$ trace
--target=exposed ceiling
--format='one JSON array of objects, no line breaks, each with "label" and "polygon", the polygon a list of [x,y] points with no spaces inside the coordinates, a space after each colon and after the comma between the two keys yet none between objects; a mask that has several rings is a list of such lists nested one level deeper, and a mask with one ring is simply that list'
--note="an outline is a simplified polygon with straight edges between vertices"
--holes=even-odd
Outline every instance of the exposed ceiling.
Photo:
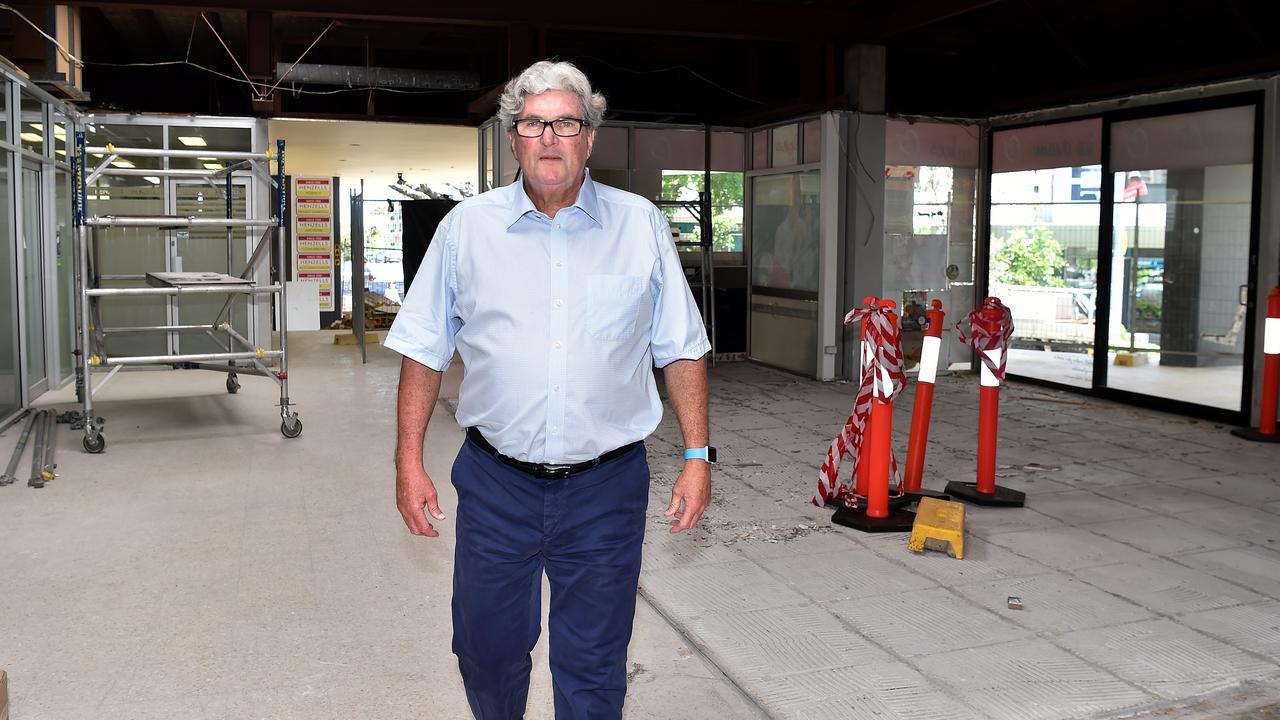
[{"label": "exposed ceiling", "polygon": [[[166,3],[82,2],[84,76],[95,106],[129,110],[285,117],[352,118],[476,124],[491,114],[496,91],[511,74],[537,58],[556,57],[576,61],[609,98],[614,119],[749,125],[849,104],[845,49],[862,43],[885,47],[886,111],[893,113],[975,118],[1280,71],[1280,45],[1270,35],[1280,21],[1280,4],[1271,0],[1168,0],[1158,3],[1075,0],[699,0],[660,4],[488,1],[392,0],[360,4],[328,0],[175,0]],[[355,87],[284,81],[257,103],[244,75],[266,88],[278,82],[277,63],[413,70],[420,85],[426,70],[464,76],[473,86],[463,89],[366,89],[367,79],[349,75]]]}]

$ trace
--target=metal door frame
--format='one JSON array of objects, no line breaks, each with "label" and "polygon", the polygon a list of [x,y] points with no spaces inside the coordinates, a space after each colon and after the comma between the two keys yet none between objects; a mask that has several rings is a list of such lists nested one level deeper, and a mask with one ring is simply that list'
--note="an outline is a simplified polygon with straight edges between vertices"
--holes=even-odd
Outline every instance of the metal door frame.
[{"label": "metal door frame", "polygon": [[[185,186],[196,187],[215,194],[218,200],[222,200],[225,206],[224,189],[215,187],[208,182],[177,177],[165,177],[164,204],[169,214],[177,214],[178,201],[177,196],[179,188]],[[244,190],[245,217],[249,217],[253,202],[251,177],[237,173],[231,176],[231,184]],[[166,238],[165,269],[170,272],[176,271],[177,247],[178,238],[176,232],[167,232]],[[166,300],[166,316],[168,324],[179,324],[178,296],[169,296]],[[248,337],[252,339],[256,337],[254,330],[256,304],[248,299],[243,300],[248,310]],[[166,343],[167,351],[172,355],[180,352],[180,333],[169,333]],[[252,251],[252,242],[251,231],[246,229],[240,240],[246,259]],[[233,266],[229,256],[227,273],[233,273],[240,269]]]}]

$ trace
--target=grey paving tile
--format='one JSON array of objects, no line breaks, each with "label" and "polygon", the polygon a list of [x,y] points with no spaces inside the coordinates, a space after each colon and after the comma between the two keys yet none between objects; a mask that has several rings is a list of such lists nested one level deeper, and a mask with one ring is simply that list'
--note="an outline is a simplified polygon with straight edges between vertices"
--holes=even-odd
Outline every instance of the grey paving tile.
[{"label": "grey paving tile", "polygon": [[1280,657],[1280,602],[1269,600],[1261,603],[1224,608],[1188,614],[1179,619],[1183,624],[1230,644],[1274,661]]},{"label": "grey paving tile", "polygon": [[864,635],[901,656],[912,657],[993,644],[1026,637],[1028,632],[943,587],[829,603],[827,607]]},{"label": "grey paving tile", "polygon": [[1280,549],[1280,524],[1271,513],[1252,507],[1236,505],[1205,509],[1177,515],[1177,517],[1195,525],[1254,544]]},{"label": "grey paving tile", "polygon": [[[1174,514],[1213,507],[1219,507],[1230,503],[1231,501],[1166,482],[1140,484],[1098,488],[1094,490],[1097,494],[1159,513]],[[1153,462],[1160,458],[1151,458]]]},{"label": "grey paving tile", "polygon": [[[1017,624],[1038,632],[1055,634],[1075,630],[1120,624],[1153,618],[1152,613],[1132,602],[1096,588],[1063,573],[1053,573],[1037,576],[957,585],[953,589],[973,602]],[[1009,609],[1008,600],[1010,596],[1022,599],[1023,609]]]},{"label": "grey paving tile", "polygon": [[742,682],[851,666],[867,666],[891,661],[892,657],[864,638],[844,628],[834,616],[812,604],[737,613],[715,613],[690,620],[685,630],[728,674]]},{"label": "grey paving tile", "polygon": [[1080,528],[1064,527],[991,535],[991,542],[1056,569],[1075,569],[1120,562],[1140,560],[1149,557],[1147,553]]},{"label": "grey paving tile", "polygon": [[695,541],[686,533],[673,535],[659,527],[654,530],[646,533],[643,555],[643,567],[647,570],[713,564],[740,561],[741,557],[732,548],[720,543],[708,541]]},{"label": "grey paving tile", "polygon": [[1129,544],[1156,555],[1172,556],[1204,551],[1222,549],[1244,545],[1243,541],[1192,525],[1181,519],[1163,516],[1147,516],[1088,525],[1088,529],[1119,541]]},{"label": "grey paving tile", "polygon": [[1178,615],[1196,611],[1255,602],[1263,598],[1255,593],[1214,577],[1204,572],[1188,568],[1163,559],[1153,558],[1142,562],[1131,562],[1077,570],[1076,574],[1079,578],[1104,590],[1121,596],[1159,613]]},{"label": "grey paving tile", "polygon": [[807,604],[807,599],[768,574],[758,565],[746,559],[727,563],[657,569],[646,572],[641,576],[641,593],[667,615],[682,618],[690,618],[706,614],[737,612],[781,606]]},{"label": "grey paving tile", "polygon": [[1149,515],[1149,512],[1133,506],[1105,498],[1088,491],[1073,490],[1069,492],[1056,493],[1045,497],[1035,499],[1034,510],[1071,525],[1098,523],[1121,519],[1130,519]]},{"label": "grey paving tile", "polygon": [[764,568],[776,577],[786,582],[789,587],[817,602],[825,602],[849,598],[862,598],[873,595],[937,587],[935,582],[900,565],[892,563],[863,547],[855,546],[848,550],[814,555],[800,554],[760,561]]},{"label": "grey paving tile", "polygon": [[742,556],[756,561],[761,564],[771,559],[782,559],[807,555],[839,553],[865,552],[864,548],[847,534],[833,528],[828,525],[784,542],[770,542],[758,540],[744,541],[735,545],[734,550]]},{"label": "grey paving tile", "polygon": [[1280,553],[1264,548],[1244,547],[1187,555],[1178,558],[1178,562],[1209,574],[1244,586],[1273,598],[1280,599]]},{"label": "grey paving tile", "polygon": [[1163,483],[1184,479],[1207,477],[1211,472],[1200,464],[1203,460],[1199,455],[1206,455],[1211,452],[1207,448],[1201,453],[1176,453],[1170,454],[1169,441],[1166,436],[1156,436],[1156,440],[1167,447],[1146,451],[1142,457],[1099,461],[1097,464],[1102,467],[1118,469],[1134,473],[1146,481],[1159,481]]},{"label": "grey paving tile", "polygon": [[1179,481],[1177,485],[1244,505],[1254,507],[1280,500],[1280,478],[1274,474],[1254,473],[1231,475],[1216,474],[1209,477]]},{"label": "grey paving tile", "polygon": [[965,537],[965,557],[959,560],[939,552],[913,553],[906,549],[908,535],[872,535],[859,538],[862,542],[876,549],[877,553],[945,586],[967,582],[1036,575],[1052,571],[1049,567],[1021,556],[987,540],[974,536]]},{"label": "grey paving tile", "polygon": [[1063,522],[1039,512],[1032,507],[1013,508],[988,507],[973,505],[965,505],[965,526],[968,533],[982,537],[1003,533],[1034,529],[1043,529],[1061,527]]},{"label": "grey paving tile", "polygon": [[839,668],[814,674],[802,674],[761,680],[750,685],[750,691],[770,710],[772,717],[798,720],[977,720],[978,716],[952,698],[941,688],[912,668],[898,661],[864,666]]},{"label": "grey paving tile", "polygon": [[[725,409],[711,408],[709,420],[714,428],[732,431],[740,431],[759,428],[781,427],[786,425],[786,421],[774,414],[735,406]],[[809,414],[806,410],[805,415]]]},{"label": "grey paving tile", "polygon": [[1229,474],[1263,473],[1273,468],[1274,464],[1273,456],[1263,447],[1235,438],[1224,428],[1222,432],[1228,445],[1219,447],[1220,451],[1198,458],[1193,462],[1202,462],[1207,469],[1220,473]]},{"label": "grey paving tile", "polygon": [[1091,489],[1101,487],[1120,486],[1145,482],[1147,478],[1135,471],[1108,466],[1097,462],[1071,459],[1063,457],[1058,459],[1056,463],[1061,469],[1047,474],[1053,481],[1066,484],[1076,488]]},{"label": "grey paving tile", "polygon": [[983,717],[1014,720],[1063,720],[1086,717],[1136,706],[1153,700],[1153,696],[1084,661],[1043,639],[1034,639],[938,654],[920,659],[917,664],[926,676],[946,683]]},{"label": "grey paving tile", "polygon": [[1069,633],[1056,639],[1059,644],[1086,659],[1105,668],[1119,677],[1165,699],[1179,699],[1236,686],[1246,681],[1268,679],[1280,674],[1280,666],[1259,659],[1236,648],[1166,619],[1159,619],[1120,626]]}]

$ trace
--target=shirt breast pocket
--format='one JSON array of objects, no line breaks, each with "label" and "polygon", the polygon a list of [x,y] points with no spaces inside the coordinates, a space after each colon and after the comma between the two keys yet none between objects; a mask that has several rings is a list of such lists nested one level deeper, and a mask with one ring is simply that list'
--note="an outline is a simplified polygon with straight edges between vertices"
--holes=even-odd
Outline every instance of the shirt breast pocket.
[{"label": "shirt breast pocket", "polygon": [[630,338],[635,332],[645,287],[645,278],[626,275],[589,275],[588,280],[588,327],[592,337],[601,340],[621,341]]}]

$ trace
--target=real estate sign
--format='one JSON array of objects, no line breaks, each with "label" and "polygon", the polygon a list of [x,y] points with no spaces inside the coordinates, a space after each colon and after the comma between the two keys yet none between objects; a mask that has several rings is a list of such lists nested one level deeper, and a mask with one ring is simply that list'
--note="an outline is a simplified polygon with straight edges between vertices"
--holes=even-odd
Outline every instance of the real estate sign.
[{"label": "real estate sign", "polygon": [[332,207],[332,179],[328,177],[296,177],[292,180],[294,255],[296,280],[319,283],[320,310],[325,312],[335,310],[334,287],[334,229]]}]

